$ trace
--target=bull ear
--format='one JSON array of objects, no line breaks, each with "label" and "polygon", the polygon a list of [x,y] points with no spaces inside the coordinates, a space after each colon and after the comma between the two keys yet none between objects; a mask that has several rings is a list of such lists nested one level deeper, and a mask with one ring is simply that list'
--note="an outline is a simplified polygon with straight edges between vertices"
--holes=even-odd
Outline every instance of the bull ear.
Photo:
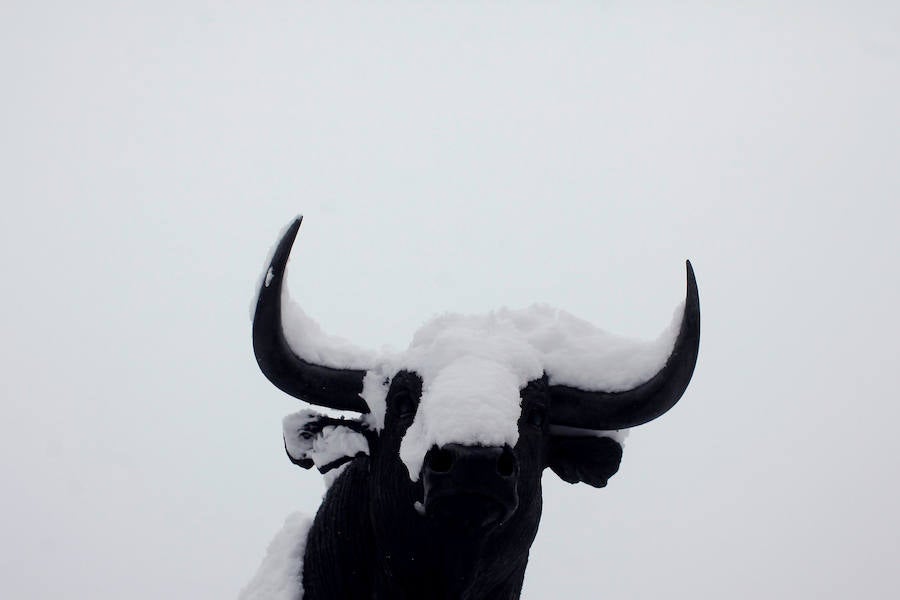
[{"label": "bull ear", "polygon": [[314,465],[323,474],[361,455],[367,455],[370,451],[370,444],[374,436],[365,423],[358,419],[335,418],[308,409],[286,416],[283,420],[283,437],[286,454],[293,464],[309,470]]},{"label": "bull ear", "polygon": [[547,465],[563,480],[569,483],[583,482],[594,487],[601,488],[606,486],[608,479],[618,471],[622,455],[622,446],[610,437],[566,436],[550,435]]}]

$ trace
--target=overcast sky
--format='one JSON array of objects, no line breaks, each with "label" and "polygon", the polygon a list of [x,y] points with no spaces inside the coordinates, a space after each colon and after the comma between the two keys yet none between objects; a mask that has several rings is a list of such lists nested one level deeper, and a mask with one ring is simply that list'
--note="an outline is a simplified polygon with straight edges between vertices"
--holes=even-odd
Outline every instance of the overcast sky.
[{"label": "overcast sky", "polygon": [[900,242],[900,5],[896,2],[660,2],[385,4],[130,1],[0,3],[0,275],[0,385],[4,410],[0,440],[0,596],[7,598],[232,598],[250,578],[285,517],[296,509],[314,514],[324,488],[319,475],[294,468],[283,455],[280,419],[301,405],[266,382],[252,358],[248,306],[267,251],[283,224],[300,212],[306,216],[288,276],[292,295],[328,330],[364,346],[404,348],[421,322],[442,311],[473,312],[548,301],[617,334],[652,339],[667,325],[684,292],[683,260],[690,257],[697,272],[703,317],[701,353],[692,385],[676,409],[628,437],[621,470],[605,490],[569,485],[545,474],[545,512],[526,576],[526,598],[886,598],[900,595],[899,436]]}]

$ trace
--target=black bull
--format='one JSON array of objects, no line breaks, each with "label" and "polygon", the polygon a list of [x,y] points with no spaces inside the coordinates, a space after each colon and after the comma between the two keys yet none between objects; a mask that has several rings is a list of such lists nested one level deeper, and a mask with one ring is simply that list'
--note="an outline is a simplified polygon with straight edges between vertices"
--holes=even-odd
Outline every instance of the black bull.
[{"label": "black bull", "polygon": [[[401,371],[390,382],[383,430],[375,432],[352,420],[369,441],[369,454],[348,458],[349,463],[327,492],[308,535],[302,574],[305,600],[334,599],[519,599],[529,552],[539,524],[542,508],[541,474],[547,466],[565,481],[603,487],[618,469],[622,453],[621,446],[611,438],[590,433],[635,427],[662,415],[679,400],[690,380],[698,354],[700,322],[698,293],[692,269],[688,261],[686,306],[675,344],[664,366],[647,381],[627,391],[606,392],[553,384],[551,373],[528,383],[522,390],[518,441],[514,448],[470,446],[451,444],[427,452],[419,479],[413,483],[399,457],[400,442],[416,414],[423,381],[415,372]],[[281,390],[304,401],[326,407],[367,413],[370,409],[360,396],[366,371],[317,365],[296,355],[286,341],[281,320],[281,301],[284,269],[301,221],[299,217],[287,230],[274,251],[266,282],[261,287],[253,322],[253,349],[262,372]],[[573,434],[571,427],[587,431]]]}]

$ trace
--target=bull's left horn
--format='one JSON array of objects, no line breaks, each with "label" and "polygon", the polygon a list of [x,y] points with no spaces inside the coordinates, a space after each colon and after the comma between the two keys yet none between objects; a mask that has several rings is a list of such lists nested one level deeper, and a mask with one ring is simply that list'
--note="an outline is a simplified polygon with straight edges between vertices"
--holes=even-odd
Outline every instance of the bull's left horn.
[{"label": "bull's left horn", "polygon": [[301,225],[302,217],[298,217],[288,228],[276,247],[265,279],[261,284],[252,327],[253,345],[255,356],[262,372],[275,386],[294,397],[316,405],[365,413],[370,411],[360,395],[366,370],[335,368],[312,363],[297,356],[288,343],[282,326],[282,292],[285,267],[294,241]]},{"label": "bull's left horn", "polygon": [[552,424],[595,430],[614,430],[632,427],[646,423],[662,415],[675,405],[685,391],[692,376],[699,350],[700,323],[699,298],[696,281],[691,264],[687,260],[687,292],[680,329],[672,350],[664,366],[650,379],[630,390],[614,392],[588,391],[564,385],[550,385],[552,399],[549,418]]}]

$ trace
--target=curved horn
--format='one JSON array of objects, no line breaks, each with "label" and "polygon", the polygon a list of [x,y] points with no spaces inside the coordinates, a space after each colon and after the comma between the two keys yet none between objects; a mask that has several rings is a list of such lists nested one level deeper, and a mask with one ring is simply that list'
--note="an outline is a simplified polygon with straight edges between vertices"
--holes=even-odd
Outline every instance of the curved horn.
[{"label": "curved horn", "polygon": [[695,278],[691,263],[687,260],[687,292],[680,329],[673,348],[664,366],[650,379],[630,390],[616,392],[588,391],[564,385],[550,385],[552,401],[550,408],[550,420],[552,424],[596,430],[612,430],[628,428],[646,423],[662,415],[675,405],[685,391],[691,378],[698,357],[700,328],[699,297]]},{"label": "curved horn", "polygon": [[334,368],[311,363],[296,355],[285,338],[282,322],[282,292],[285,267],[293,244],[302,222],[302,216],[291,223],[278,243],[271,260],[266,276],[261,284],[253,320],[252,332],[254,353],[260,368],[265,376],[277,387],[290,395],[310,403],[331,408],[366,413],[370,409],[359,395],[363,388],[364,370]]}]

